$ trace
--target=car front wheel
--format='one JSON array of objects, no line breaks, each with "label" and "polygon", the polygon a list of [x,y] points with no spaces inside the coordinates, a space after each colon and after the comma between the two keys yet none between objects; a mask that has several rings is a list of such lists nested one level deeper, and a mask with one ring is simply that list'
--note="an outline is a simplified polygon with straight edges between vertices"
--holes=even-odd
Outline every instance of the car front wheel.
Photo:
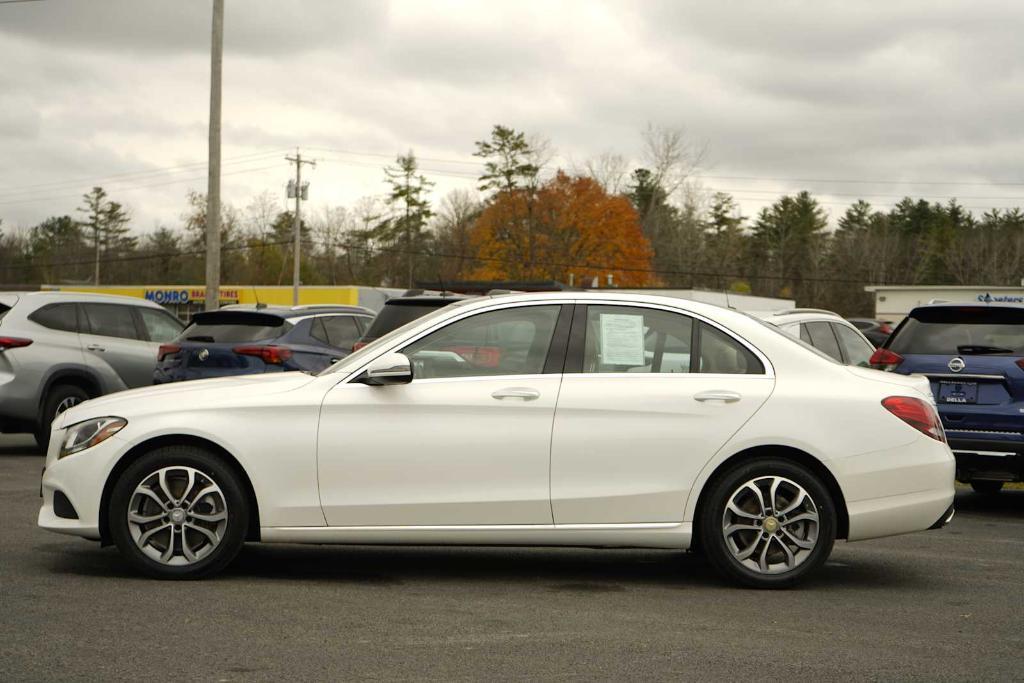
[{"label": "car front wheel", "polygon": [[765,458],[746,462],[729,471],[713,483],[703,507],[698,531],[701,544],[712,564],[729,578],[743,585],[758,588],[780,588],[792,586],[805,578],[823,564],[830,555],[835,539],[837,519],[834,503],[825,486],[815,474],[799,464],[785,460]]},{"label": "car front wheel", "polygon": [[108,512],[111,537],[123,556],[141,571],[156,578],[173,579],[201,578],[219,572],[235,557],[243,544],[248,526],[248,503],[238,476],[218,458],[196,447],[171,446],[158,449],[142,456],[124,471],[114,486]]}]

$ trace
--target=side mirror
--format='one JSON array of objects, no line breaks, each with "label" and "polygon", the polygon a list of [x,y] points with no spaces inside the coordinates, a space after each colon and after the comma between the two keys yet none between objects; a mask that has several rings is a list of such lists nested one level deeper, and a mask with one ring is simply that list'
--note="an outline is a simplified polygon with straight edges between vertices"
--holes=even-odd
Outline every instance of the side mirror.
[{"label": "side mirror", "polygon": [[363,383],[376,386],[411,383],[413,375],[411,363],[408,357],[401,353],[389,353],[374,360],[367,368],[364,374]]}]

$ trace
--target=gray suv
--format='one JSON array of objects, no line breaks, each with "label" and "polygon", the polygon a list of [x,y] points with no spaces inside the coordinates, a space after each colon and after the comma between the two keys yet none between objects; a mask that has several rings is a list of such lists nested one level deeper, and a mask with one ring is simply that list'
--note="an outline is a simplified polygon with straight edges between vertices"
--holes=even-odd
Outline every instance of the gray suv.
[{"label": "gray suv", "polygon": [[42,291],[38,292],[0,292],[0,432],[32,432],[41,447],[46,448],[51,420],[62,411],[87,399],[122,390],[151,384],[160,344],[176,338],[184,328],[183,324],[157,304],[132,297]]}]

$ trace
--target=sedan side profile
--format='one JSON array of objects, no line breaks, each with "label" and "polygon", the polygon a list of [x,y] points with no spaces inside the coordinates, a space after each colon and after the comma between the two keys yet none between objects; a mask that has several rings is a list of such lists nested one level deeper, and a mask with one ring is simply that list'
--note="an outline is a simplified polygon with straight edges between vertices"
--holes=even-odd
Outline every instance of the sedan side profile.
[{"label": "sedan side profile", "polygon": [[66,411],[55,420],[42,483],[41,528],[116,544],[127,561],[154,578],[187,578],[211,575],[228,565],[246,541],[301,543],[526,545],[700,549],[723,574],[740,584],[771,588],[793,585],[824,564],[837,538],[853,541],[940,527],[952,517],[954,463],[926,379],[842,365],[776,328],[735,311],[678,299],[637,294],[561,293],[480,297],[443,307],[378,339],[320,374],[284,373],[195,381],[133,391],[93,400]]}]

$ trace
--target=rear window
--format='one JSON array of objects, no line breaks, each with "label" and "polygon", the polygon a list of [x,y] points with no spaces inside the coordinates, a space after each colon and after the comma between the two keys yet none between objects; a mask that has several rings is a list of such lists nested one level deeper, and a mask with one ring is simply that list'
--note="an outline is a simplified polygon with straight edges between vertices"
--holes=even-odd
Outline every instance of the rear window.
[{"label": "rear window", "polygon": [[[386,304],[377,316],[365,335],[366,339],[374,339],[382,336],[406,324],[442,307],[437,303],[425,304]],[[457,300],[452,298],[453,303]]]},{"label": "rear window", "polygon": [[1008,308],[960,306],[915,309],[892,337],[888,348],[898,354],[958,355],[1024,355],[1024,309]]},{"label": "rear window", "polygon": [[251,342],[268,340],[281,336],[291,329],[292,325],[281,318],[273,315],[257,313],[229,312],[219,312],[199,313],[193,317],[192,321],[178,337],[178,341],[195,341],[211,343],[222,343]]}]

